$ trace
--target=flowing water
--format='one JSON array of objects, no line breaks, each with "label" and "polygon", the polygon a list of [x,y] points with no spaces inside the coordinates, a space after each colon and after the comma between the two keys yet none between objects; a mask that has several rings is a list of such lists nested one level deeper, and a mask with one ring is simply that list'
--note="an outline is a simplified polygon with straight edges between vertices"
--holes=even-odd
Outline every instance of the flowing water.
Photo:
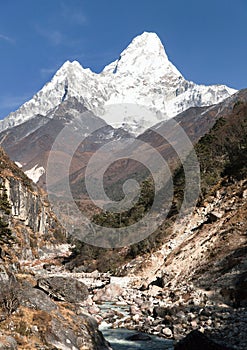
[{"label": "flowing water", "polygon": [[[172,340],[168,340],[160,337],[147,334],[152,339],[148,340],[128,340],[127,338],[135,334],[144,334],[135,330],[130,330],[123,328],[112,329],[108,323],[104,322],[99,327],[107,341],[111,344],[113,350],[155,350],[172,350],[174,349]],[[105,303],[98,307],[100,307],[102,311],[106,311],[110,309],[114,309],[120,312],[125,316],[128,314],[128,307],[124,306],[115,305],[111,303]]]},{"label": "flowing water", "polygon": [[125,339],[130,336],[137,333],[136,331],[132,331],[125,329],[120,328],[118,329],[102,329],[102,332],[107,341],[109,341],[111,345],[114,350],[155,350],[173,350],[173,341],[150,335],[151,340],[133,341]]}]

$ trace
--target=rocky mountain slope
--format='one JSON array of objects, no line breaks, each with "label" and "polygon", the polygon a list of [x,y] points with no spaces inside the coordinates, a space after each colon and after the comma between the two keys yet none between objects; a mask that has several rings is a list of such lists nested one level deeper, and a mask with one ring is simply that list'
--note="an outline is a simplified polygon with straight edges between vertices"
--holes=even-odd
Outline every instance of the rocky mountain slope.
[{"label": "rocky mountain slope", "polygon": [[160,121],[171,118],[190,107],[208,106],[219,102],[237,91],[222,85],[203,86],[186,80],[170,61],[160,40],[156,34],[145,32],[135,38],[126,49],[122,52],[117,60],[110,64],[99,74],[94,73],[89,69],[84,69],[77,61],[71,62],[67,61],[58,71],[50,82],[45,85],[33,98],[3,120],[0,124],[1,131],[21,124],[39,115],[46,117],[51,111],[69,98],[75,98],[89,110],[106,121],[110,125],[116,128],[123,127],[127,130],[138,134]]},{"label": "rocky mountain slope", "polygon": [[[172,172],[177,168],[179,161],[179,154],[176,154],[179,148],[181,153],[184,146],[184,138],[179,139],[178,130],[174,123],[163,121],[146,130],[143,134],[139,135],[132,143],[126,145],[126,157],[129,158],[128,162],[120,160],[108,169],[105,175],[104,183],[106,188],[111,187],[111,192],[116,186],[117,190],[115,192],[120,191],[122,185],[125,180],[134,178],[140,181],[145,179],[149,173],[143,164],[132,159],[138,158],[138,154],[143,154],[144,150],[143,143],[151,146],[154,150],[159,152],[169,165],[169,167]],[[174,119],[175,123],[183,130],[192,144],[196,144],[202,136],[209,132],[217,120],[226,115],[231,115],[233,108],[240,99],[243,103],[247,101],[247,90],[242,90],[214,106],[206,107],[193,107],[177,115]],[[79,196],[79,191],[84,175],[82,171],[80,176],[76,177],[71,185],[71,190]],[[145,161],[150,164],[152,163],[152,153],[145,152]],[[103,152],[101,157],[104,157]],[[177,144],[176,148],[173,147]]]},{"label": "rocky mountain slope", "polygon": [[[164,232],[163,238],[168,242],[164,246],[167,252],[175,249],[172,238],[177,237],[178,251],[172,255],[173,259],[183,252],[183,247],[186,246],[186,241],[193,242],[193,238],[199,239],[200,233],[205,231],[205,235],[209,235],[209,229],[217,233],[217,239],[227,240],[216,232],[222,228],[218,224],[222,221],[226,227],[231,226],[230,221],[233,220],[233,227],[225,231],[226,235],[236,232],[237,235],[243,233],[243,239],[235,239],[236,243],[243,247],[246,230],[245,219],[246,183],[246,163],[247,157],[246,148],[247,122],[246,118],[247,114],[247,100],[243,97],[247,94],[243,93],[228,112],[222,115],[207,134],[203,136],[195,146],[195,150],[201,167],[201,192],[195,212],[188,217],[181,219],[181,222],[177,222],[175,228],[173,228],[173,222],[178,212],[183,196],[184,184],[183,170],[181,168],[175,172],[174,179],[174,196],[177,208],[168,219],[169,224],[159,230],[159,235],[165,228],[169,232],[173,232],[173,237]],[[186,249],[189,258],[191,258],[191,264],[183,265],[188,269],[188,273],[193,275],[194,271],[188,268],[194,261],[197,265],[200,264],[200,259],[192,259],[190,256],[194,250]],[[183,271],[179,278],[188,281],[188,277]],[[212,260],[214,260],[216,253],[212,254]],[[166,267],[168,257],[164,256],[166,263]],[[181,271],[181,265],[177,268]],[[235,250],[234,244],[231,248]],[[151,260],[155,260],[152,255]],[[230,240],[233,235],[228,237]]]},{"label": "rocky mountain slope", "polygon": [[[113,311],[105,319],[116,327],[125,327],[139,331],[162,335],[167,339],[175,339],[175,349],[198,349],[245,350],[247,345],[246,328],[247,313],[246,309],[247,303],[246,285],[247,281],[247,260],[246,255],[247,239],[247,111],[246,91],[243,91],[234,102],[230,104],[211,129],[195,146],[201,169],[201,194],[195,209],[190,215],[176,220],[183,195],[184,181],[181,167],[174,175],[175,196],[174,205],[168,218],[158,230],[146,240],[127,248],[115,250],[108,250],[106,255],[102,250],[94,251],[82,245],[67,266],[70,270],[79,271],[85,270],[92,261],[96,267],[95,259],[108,264],[108,269],[113,269],[120,277],[94,294],[94,301],[114,300],[121,305],[131,305],[128,316],[124,317]],[[114,216],[97,216],[101,223],[118,227],[119,223],[119,214]],[[142,212],[143,199],[138,208],[128,212],[128,220],[123,220],[123,224],[129,224],[136,214]],[[146,191],[146,196],[150,195],[152,191]]]},{"label": "rocky mountain slope", "polygon": [[[168,215],[170,219],[166,220],[159,230],[153,235],[136,245],[131,246],[122,253],[118,250],[110,252],[99,248],[91,248],[82,244],[78,244],[78,249],[75,249],[76,256],[74,260],[75,266],[85,264],[85,268],[90,270],[96,266],[99,270],[111,268],[113,270],[120,264],[134,256],[140,254],[145,254],[146,251],[153,252],[162,244],[164,239],[170,240],[168,227],[174,219],[174,215],[179,212],[179,205],[181,205],[183,194],[183,182],[180,178],[175,176],[175,186],[176,190],[175,195],[174,202]],[[197,109],[192,109],[186,112],[188,124],[182,115],[175,118],[183,127],[190,138],[195,144],[200,134],[204,135],[210,127],[212,128],[214,124],[218,125],[222,119],[232,120],[233,124],[230,129],[233,135],[236,132],[237,137],[241,140],[241,131],[237,131],[238,125],[235,121],[235,113],[238,105],[245,106],[247,102],[247,95],[246,90],[243,90],[216,106],[205,110]],[[91,211],[98,214],[94,216],[95,223],[108,227],[112,225],[117,228],[120,225],[128,225],[139,219],[152,205],[153,188],[152,182],[143,182],[143,192],[139,202],[129,211],[119,214],[108,213],[104,211]],[[205,195],[210,187],[214,185],[214,179],[220,179],[215,166],[215,160],[220,158],[218,153],[219,145],[215,150],[216,154],[210,156],[212,152],[207,145],[208,153],[200,155],[199,161],[201,167],[205,167],[201,174],[201,196]],[[178,165],[178,157],[172,146],[159,135],[152,130],[145,133],[141,136],[145,142],[149,142],[154,147],[165,157],[171,169],[175,170]],[[113,193],[114,184],[122,184],[121,180],[126,178],[129,175],[143,173],[143,168],[126,162],[124,169],[120,177],[117,167],[111,169],[111,192]],[[79,181],[72,184],[72,188],[78,189],[77,193],[79,193]],[[176,134],[172,128],[170,135],[176,142]],[[234,144],[229,143],[229,150],[232,146],[233,153],[236,153]],[[161,135],[166,123],[159,125]],[[221,140],[224,138],[218,134],[215,138]],[[184,173],[177,170],[175,171],[180,175]],[[212,157],[212,161],[209,168],[209,162]],[[238,142],[234,138],[234,143]]]},{"label": "rocky mountain slope", "polygon": [[[65,127],[72,133],[78,137],[78,147],[73,157],[70,169],[70,178],[73,195],[79,200],[83,199],[85,204],[84,209],[93,207],[87,200],[84,178],[88,162],[93,153],[108,143],[122,141],[126,142],[126,154],[129,161],[119,161],[110,167],[105,178],[107,188],[115,184],[120,184],[126,179],[136,174],[138,180],[145,178],[146,174],[144,167],[139,163],[131,160],[132,156],[143,150],[138,145],[139,140],[148,144],[162,154],[173,170],[176,166],[176,155],[171,144],[165,140],[164,136],[167,131],[167,122],[161,122],[146,131],[135,140],[123,128],[115,129],[105,123],[103,119],[97,117],[86,109],[76,98],[65,100],[61,105],[50,112],[49,117],[45,118],[38,116],[22,124],[4,131],[0,135],[0,142],[10,156],[14,160],[21,166],[23,171],[39,185],[44,188],[46,187],[47,161],[52,147],[61,130]],[[190,139],[194,143],[209,130],[217,118],[231,110],[240,95],[245,100],[245,92],[243,91],[232,96],[220,103],[212,107],[193,107],[178,115],[175,120],[184,130]],[[72,153],[73,142],[60,143],[58,151],[66,157]],[[171,138],[176,138],[176,133],[173,127],[170,131]],[[107,159],[108,155],[102,151],[102,159]],[[59,184],[59,175],[56,180]]]},{"label": "rocky mountain slope", "polygon": [[[247,103],[240,100],[234,104],[231,114],[222,116],[207,135],[203,137],[195,147],[201,166],[201,176],[202,194],[195,211],[189,216],[174,223],[174,215],[162,226],[156,234],[156,241],[150,253],[139,255],[122,269],[130,276],[140,275],[139,288],[147,295],[155,296],[161,300],[155,314],[162,318],[173,333],[175,338],[182,334],[186,335],[193,329],[199,330],[217,342],[232,349],[245,349],[247,343],[246,334],[246,308],[247,304],[246,283],[247,260],[246,256],[247,242],[246,227],[247,210]],[[179,187],[175,192],[178,196],[181,189],[181,174],[177,173],[174,180]],[[186,343],[182,349],[191,348]],[[215,349],[211,344],[208,349]],[[161,248],[156,249],[159,243]]]},{"label": "rocky mountain slope", "polygon": [[[10,156],[27,175],[31,179],[42,187],[44,187],[47,164],[48,157],[54,143],[60,132],[66,127],[73,135],[75,139],[79,139],[78,148],[73,158],[73,164],[71,168],[71,174],[75,173],[85,167],[91,155],[100,147],[109,142],[116,140],[126,139],[131,135],[122,129],[115,129],[105,123],[103,119],[97,117],[74,98],[65,100],[61,105],[50,112],[49,117],[45,118],[41,116],[37,116],[31,120],[2,132],[0,136],[1,144]],[[65,140],[60,145],[60,150],[65,156],[72,153],[73,143],[67,139],[67,144]]]},{"label": "rocky mountain slope", "polygon": [[[83,105],[73,98],[66,101],[50,112],[49,117],[44,119],[42,116],[37,116],[31,120],[20,125],[5,131],[1,135],[1,143],[8,154],[27,174],[32,179],[37,183],[40,179],[39,186],[45,183],[45,172],[47,165],[47,160],[55,139],[67,124],[75,135],[80,135],[81,139],[85,138],[94,128],[99,129],[108,125],[103,120],[97,117],[86,109]],[[61,149],[65,155],[71,153],[71,143],[68,139],[66,143],[61,144]],[[78,163],[77,166],[72,171],[78,170]]]},{"label": "rocky mountain slope", "polygon": [[[68,253],[68,245],[66,241],[66,233],[57,220],[50,208],[45,193],[36,186],[7,156],[1,148],[0,153],[0,349],[7,349],[75,349],[104,350],[111,349],[98,330],[97,322],[80,310],[78,304],[83,302],[87,305],[88,290],[84,284],[71,279],[62,278],[55,280],[42,280],[32,272],[36,265],[44,266],[48,260],[58,265],[62,255]],[[44,287],[48,282],[50,287],[53,281],[56,292],[56,297]]]}]

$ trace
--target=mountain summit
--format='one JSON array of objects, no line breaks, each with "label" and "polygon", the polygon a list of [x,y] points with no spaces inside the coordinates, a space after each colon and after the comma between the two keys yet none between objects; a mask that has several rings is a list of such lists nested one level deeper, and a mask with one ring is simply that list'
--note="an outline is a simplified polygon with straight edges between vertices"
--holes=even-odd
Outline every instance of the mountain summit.
[{"label": "mountain summit", "polygon": [[223,85],[204,86],[185,80],[183,76],[169,60],[159,37],[154,33],[145,32],[135,38],[113,63],[107,65],[101,73],[97,74],[88,69],[83,68],[78,62],[65,62],[50,81],[29,101],[20,107],[17,111],[12,113],[0,123],[0,131],[21,124],[37,115],[49,116],[49,112],[69,98],[74,97],[88,109],[114,127],[122,127],[133,133],[138,134],[160,121],[168,119],[191,107],[208,106],[219,102],[237,91]]},{"label": "mountain summit", "polygon": [[176,75],[181,76],[177,69],[171,64],[165,51],[165,49],[159,38],[156,33],[152,33],[144,32],[143,34],[136,37],[130,44],[121,54],[118,60],[105,67],[104,72],[114,73],[119,75],[123,75],[132,74],[136,76],[141,76],[139,75],[148,76],[151,72],[153,81],[160,79],[170,71],[171,71]]}]

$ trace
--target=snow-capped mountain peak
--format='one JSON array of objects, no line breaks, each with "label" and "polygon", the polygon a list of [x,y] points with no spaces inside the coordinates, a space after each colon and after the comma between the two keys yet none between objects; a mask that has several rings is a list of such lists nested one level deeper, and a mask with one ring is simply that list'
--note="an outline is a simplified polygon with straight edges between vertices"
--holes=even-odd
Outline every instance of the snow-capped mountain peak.
[{"label": "snow-capped mountain peak", "polygon": [[103,72],[113,73],[119,75],[127,75],[132,74],[136,76],[143,76],[152,75],[152,79],[156,80],[168,73],[171,69],[174,74],[181,75],[177,69],[172,65],[168,58],[164,47],[156,33],[143,32],[144,33],[134,38],[128,46],[120,55],[119,59],[107,66],[105,68]]},{"label": "snow-capped mountain peak", "polygon": [[77,75],[86,74],[94,74],[89,68],[85,68],[77,61],[72,61],[67,60],[58,70],[55,74],[53,78],[53,80],[59,79],[59,78],[63,79],[66,77],[67,79],[71,77],[71,78]]},{"label": "snow-capped mountain peak", "polygon": [[12,113],[0,123],[0,131],[21,124],[37,115],[50,116],[49,112],[71,97],[75,98],[88,109],[114,127],[122,127],[136,134],[140,133],[158,122],[170,118],[191,107],[198,106],[208,106],[219,102],[237,91],[222,85],[203,86],[186,80],[169,60],[164,47],[156,33],[145,32],[132,40],[126,49],[120,54],[118,59],[106,66],[104,70],[97,75],[88,68],[83,68],[78,61],[66,61],[49,82],[29,101],[20,107],[17,111]]}]

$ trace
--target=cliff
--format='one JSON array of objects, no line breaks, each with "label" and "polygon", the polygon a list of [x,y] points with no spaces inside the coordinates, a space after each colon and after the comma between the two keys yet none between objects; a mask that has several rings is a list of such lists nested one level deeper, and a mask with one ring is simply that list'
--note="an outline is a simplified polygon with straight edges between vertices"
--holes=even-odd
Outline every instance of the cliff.
[{"label": "cliff", "polygon": [[[66,233],[57,220],[47,201],[45,193],[34,184],[27,177],[7,156],[0,148],[0,346],[0,350],[13,349],[31,350],[36,349],[62,349],[106,350],[110,348],[100,332],[96,321],[84,313],[80,306],[83,302],[87,305],[88,292],[86,286],[72,279],[61,278],[56,279],[52,288],[56,291],[56,298],[51,291],[42,290],[39,286],[40,282],[31,267],[38,263],[40,267],[46,261],[59,255],[66,244]],[[61,300],[57,296],[61,294],[65,296]],[[72,300],[72,291],[76,297]]]},{"label": "cliff", "polygon": [[1,253],[2,257],[8,257],[12,262],[15,261],[16,265],[24,260],[30,260],[36,258],[40,258],[66,242],[66,232],[61,226],[52,212],[44,192],[28,179],[26,175],[13,163],[9,159],[2,149],[0,151],[1,162],[0,167],[0,190],[1,206],[0,211],[1,219],[6,231],[7,227],[11,232],[11,241],[4,237],[4,231],[1,235]]}]

